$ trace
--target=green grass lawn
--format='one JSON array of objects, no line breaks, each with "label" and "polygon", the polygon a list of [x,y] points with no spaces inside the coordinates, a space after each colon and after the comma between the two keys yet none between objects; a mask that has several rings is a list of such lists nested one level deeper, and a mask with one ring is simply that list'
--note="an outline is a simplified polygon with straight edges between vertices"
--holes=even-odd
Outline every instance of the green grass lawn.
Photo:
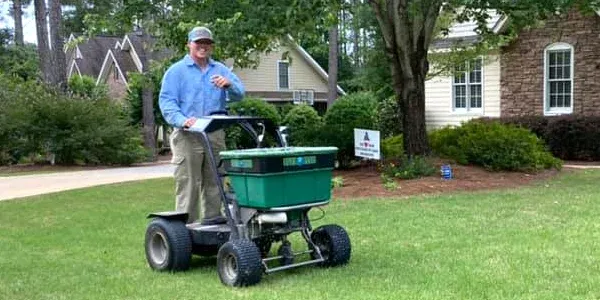
[{"label": "green grass lawn", "polygon": [[600,170],[563,174],[559,178],[527,188],[488,192],[416,197],[407,200],[369,199],[354,201],[335,201],[325,208],[326,216],[313,224],[338,223],[348,230],[353,248],[351,262],[345,267],[330,269],[307,267],[264,276],[261,284],[248,288],[229,288],[222,285],[217,276],[215,258],[194,258],[192,271],[174,274],[152,272],[146,264],[143,245],[147,213],[171,209],[174,205],[172,180],[165,179],[106,186],[35,197],[22,200],[0,202],[0,299],[331,299],[599,299],[600,293]]}]

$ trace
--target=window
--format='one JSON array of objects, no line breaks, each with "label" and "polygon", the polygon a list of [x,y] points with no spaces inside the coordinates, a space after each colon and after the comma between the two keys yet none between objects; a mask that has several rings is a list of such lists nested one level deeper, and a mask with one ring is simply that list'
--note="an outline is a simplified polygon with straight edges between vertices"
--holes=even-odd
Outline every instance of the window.
[{"label": "window", "polygon": [[289,62],[285,61],[278,61],[278,85],[279,89],[289,89]]},{"label": "window", "polygon": [[482,58],[478,58],[465,63],[455,68],[455,74],[453,80],[453,105],[454,111],[466,111],[481,110],[482,106],[482,91],[483,84],[482,79],[483,75],[482,68]]},{"label": "window", "polygon": [[548,46],[545,51],[544,84],[544,100],[545,114],[559,114],[572,112],[573,94],[573,46],[563,43],[558,43]]}]

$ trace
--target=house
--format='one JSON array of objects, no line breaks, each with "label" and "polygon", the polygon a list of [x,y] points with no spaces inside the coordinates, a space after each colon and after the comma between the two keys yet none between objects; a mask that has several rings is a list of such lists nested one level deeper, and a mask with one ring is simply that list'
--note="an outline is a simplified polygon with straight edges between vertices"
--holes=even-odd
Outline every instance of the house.
[{"label": "house", "polygon": [[85,75],[96,79],[102,67],[102,59],[108,50],[114,47],[118,44],[121,38],[114,36],[106,36],[100,35],[90,39],[83,43],[75,43],[75,42],[79,37],[72,33],[68,38],[67,45],[74,43],[74,47],[66,47],[65,51],[65,55],[67,63],[67,77],[69,78],[76,75],[81,76]]},{"label": "house", "polygon": [[[306,102],[319,111],[325,111],[327,106],[328,82],[328,74],[304,49],[289,37],[285,43],[281,43],[275,51],[261,54],[260,63],[256,69],[234,67],[233,70],[243,82],[246,89],[246,96],[260,98],[276,104]],[[338,84],[337,89],[338,95],[344,95],[345,91]]]},{"label": "house", "polygon": [[[458,73],[453,76],[443,76],[435,77],[427,81],[425,89],[426,99],[425,109],[427,128],[433,128],[449,125],[458,125],[473,118],[487,117],[539,115],[547,116],[565,114],[600,115],[600,13],[585,15],[575,10],[547,20],[541,26],[521,31],[516,39],[506,46],[457,68]],[[435,42],[432,46],[433,51],[443,51],[456,41],[470,43],[477,39],[474,23],[464,23],[453,26],[447,39]],[[496,15],[489,19],[488,26],[493,32],[500,34],[509,20],[503,16]]]},{"label": "house", "polygon": [[[260,63],[257,68],[242,68],[232,67],[234,71],[244,84],[247,97],[257,97],[276,104],[291,103],[308,103],[312,105],[318,110],[325,110],[327,101],[328,76],[324,69],[301,47],[290,39],[282,44],[277,49],[268,53],[262,53],[260,57]],[[83,57],[95,58],[95,73],[90,72],[91,76],[97,79],[97,83],[106,83],[109,87],[109,95],[114,98],[121,98],[125,96],[130,72],[141,72],[144,56],[152,60],[159,60],[170,57],[172,53],[166,50],[154,51],[146,55],[142,46],[142,41],[140,36],[136,34],[128,34],[117,40],[108,40],[108,37],[95,37],[76,47]],[[69,65],[77,63],[76,56],[70,55]],[[83,75],[83,72],[69,72],[70,77],[76,74]],[[338,95],[346,93],[338,86]],[[88,55],[88,51],[93,51],[94,55]],[[232,62],[224,62],[231,67]],[[102,51],[102,55],[97,54]]]}]

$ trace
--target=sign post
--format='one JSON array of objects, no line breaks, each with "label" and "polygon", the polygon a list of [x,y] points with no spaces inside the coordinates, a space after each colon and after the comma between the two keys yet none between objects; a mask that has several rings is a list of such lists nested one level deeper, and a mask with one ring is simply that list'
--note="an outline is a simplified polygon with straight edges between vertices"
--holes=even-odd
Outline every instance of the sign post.
[{"label": "sign post", "polygon": [[381,156],[380,153],[380,133],[379,131],[360,129],[354,128],[354,138],[355,156],[360,157],[371,159],[379,160]]}]

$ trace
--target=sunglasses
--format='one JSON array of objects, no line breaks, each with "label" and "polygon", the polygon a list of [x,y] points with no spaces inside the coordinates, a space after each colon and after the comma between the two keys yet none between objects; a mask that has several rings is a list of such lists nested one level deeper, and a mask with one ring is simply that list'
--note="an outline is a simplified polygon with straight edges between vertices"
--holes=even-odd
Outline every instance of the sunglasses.
[{"label": "sunglasses", "polygon": [[197,45],[213,45],[213,42],[208,40],[198,40],[193,42]]}]

